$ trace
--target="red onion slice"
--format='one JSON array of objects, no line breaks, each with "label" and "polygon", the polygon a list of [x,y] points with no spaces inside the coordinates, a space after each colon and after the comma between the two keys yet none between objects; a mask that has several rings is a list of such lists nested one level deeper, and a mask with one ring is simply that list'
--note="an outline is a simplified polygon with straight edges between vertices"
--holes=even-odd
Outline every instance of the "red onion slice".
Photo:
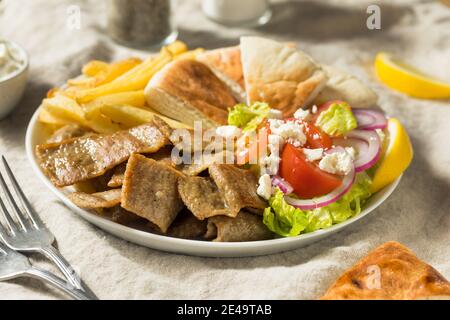
[{"label": "red onion slice", "polygon": [[[311,210],[323,207],[335,202],[345,195],[350,189],[355,181],[356,173],[354,166],[353,165],[350,173],[344,177],[342,182],[340,186],[328,194],[317,198],[304,200],[302,199],[297,199],[287,196],[284,197],[286,202],[291,205],[302,210]],[[327,151],[327,153],[340,152],[346,152],[338,147]]]},{"label": "red onion slice", "polygon": [[387,120],[385,116],[382,112],[370,109],[353,109],[352,111],[357,120],[358,125],[358,129],[364,130],[368,130],[383,129],[387,127]]},{"label": "red onion slice", "polygon": [[348,133],[342,138],[338,138],[333,140],[336,145],[346,147],[354,147],[357,152],[357,156],[354,162],[356,172],[361,172],[366,170],[370,168],[377,163],[381,155],[381,142],[378,134],[374,131],[357,130],[353,130]]},{"label": "red onion slice", "polygon": [[272,179],[272,185],[276,187],[279,187],[281,191],[285,194],[290,194],[294,191],[292,186],[289,183],[279,176],[274,176]]}]

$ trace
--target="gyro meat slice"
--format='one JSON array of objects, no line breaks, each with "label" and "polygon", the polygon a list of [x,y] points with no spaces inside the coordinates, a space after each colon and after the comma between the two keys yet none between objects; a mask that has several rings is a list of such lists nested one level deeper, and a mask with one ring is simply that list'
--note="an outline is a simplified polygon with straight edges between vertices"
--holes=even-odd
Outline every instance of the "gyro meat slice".
[{"label": "gyro meat slice", "polygon": [[178,192],[178,181],[183,175],[171,167],[141,155],[133,154],[130,158],[127,165],[123,186],[121,206],[125,209],[148,220],[159,227],[164,234],[170,226],[184,206],[182,201]]},{"label": "gyro meat slice", "polygon": [[227,159],[234,159],[231,151],[221,151],[221,152],[202,155],[199,161],[194,161],[194,163],[188,164],[183,164],[179,165],[179,170],[184,174],[190,176],[197,176],[208,169],[212,165],[214,164],[227,163]]},{"label": "gyro meat slice", "polygon": [[241,211],[236,218],[232,218],[224,216],[216,216],[208,219],[207,232],[205,236],[206,239],[211,239],[215,242],[234,242],[255,241],[271,239],[274,235],[264,224],[261,217],[244,211]]},{"label": "gyro meat slice", "polygon": [[214,164],[209,167],[209,174],[216,184],[225,201],[228,209],[236,216],[239,211],[244,208],[248,208],[263,209],[267,207],[267,203],[260,198],[257,194],[257,187],[258,183],[257,179],[251,171],[240,169],[233,165],[221,164]]},{"label": "gyro meat slice", "polygon": [[55,131],[51,137],[47,140],[47,143],[59,143],[65,140],[71,139],[74,138],[81,137],[87,134],[91,134],[92,132],[88,130],[88,129],[76,124],[68,124]]},{"label": "gyro meat slice", "polygon": [[197,219],[201,220],[218,215],[223,215],[232,217],[236,216],[238,212],[234,212],[226,207],[224,200],[221,193],[212,179],[201,177],[185,177],[179,180],[178,189],[181,197],[184,203]]},{"label": "gyro meat slice", "polygon": [[157,151],[170,143],[167,134],[170,134],[170,130],[167,125],[163,125],[162,120],[157,120],[156,122],[147,124],[123,131],[116,132],[112,134],[104,135],[97,134],[68,140],[59,143],[39,145],[36,148],[36,154],[39,160],[40,165],[44,172],[52,181],[56,186],[61,187],[67,186],[103,175],[107,170],[111,169],[124,162],[129,158],[132,153],[152,153]]},{"label": "gyro meat slice", "polygon": [[187,210],[183,210],[172,224],[168,230],[167,235],[171,237],[179,238],[184,239],[200,239],[206,234],[207,228],[207,221],[205,220],[202,221],[196,218],[192,213]]},{"label": "gyro meat slice", "polygon": [[107,191],[90,194],[81,192],[76,192],[69,195],[68,194],[68,198],[76,205],[81,208],[86,209],[94,209],[111,208],[120,204],[121,200],[121,196],[122,192],[121,189],[113,189]]},{"label": "gyro meat slice", "polygon": [[108,183],[108,187],[114,188],[121,187],[123,184],[124,177],[126,169],[127,164],[125,163],[123,163],[113,169],[113,174],[110,179]]},{"label": "gyro meat slice", "polygon": [[[113,169],[113,173],[108,183],[108,187],[113,188],[117,188],[122,186],[126,169],[127,163],[123,163]],[[147,156],[151,158],[166,165],[175,167],[171,160],[171,153],[172,146],[167,146],[155,153],[149,155]]]},{"label": "gyro meat slice", "polygon": [[130,226],[140,222],[145,223],[148,221],[126,210],[119,205],[114,207],[113,207],[106,210],[105,211],[109,216],[110,214],[110,219],[113,221],[123,225]]}]

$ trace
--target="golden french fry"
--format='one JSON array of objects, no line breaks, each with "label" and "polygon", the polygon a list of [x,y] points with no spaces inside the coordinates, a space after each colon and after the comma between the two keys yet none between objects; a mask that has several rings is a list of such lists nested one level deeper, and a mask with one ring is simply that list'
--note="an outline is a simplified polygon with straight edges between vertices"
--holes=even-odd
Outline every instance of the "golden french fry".
[{"label": "golden french fry", "polygon": [[120,124],[124,129],[133,127],[147,123],[152,121],[155,116],[159,117],[165,121],[173,128],[192,128],[182,123],[158,114],[152,110],[148,108],[137,108],[132,106],[124,105],[108,105],[101,108],[101,113],[109,118],[114,122]]},{"label": "golden french fry", "polygon": [[205,51],[203,48],[197,48],[199,49],[192,50],[178,55],[174,57],[174,60],[183,60],[181,59],[195,60],[197,56]]},{"label": "golden french fry", "polygon": [[188,46],[183,42],[178,40],[174,42],[166,47],[165,47],[173,56],[179,55],[188,51]]},{"label": "golden french fry", "polygon": [[92,117],[87,121],[87,127],[91,128],[94,131],[98,133],[107,134],[116,132],[123,129],[118,123],[114,123],[111,119],[104,115],[100,113],[96,113],[90,116]]},{"label": "golden french fry", "polygon": [[161,69],[165,65],[171,61],[172,57],[163,52],[155,58],[150,58],[111,82],[92,89],[82,90],[77,93],[77,101],[83,104],[87,103],[98,97],[110,94],[129,91],[143,90],[153,75]]},{"label": "golden french fry", "polygon": [[52,98],[48,99],[44,99],[43,104],[43,108],[54,116],[83,125],[86,125],[86,123],[83,110],[82,109],[75,100],[63,95],[57,95]]},{"label": "golden french fry", "polygon": [[73,86],[81,86],[85,88],[93,88],[110,82],[142,63],[142,60],[138,58],[131,58],[124,60],[120,61],[110,64],[106,69],[99,72],[94,76],[88,77],[79,77],[68,81],[68,85]]},{"label": "golden french fry", "polygon": [[60,88],[51,88],[47,93],[46,97],[48,98],[52,98],[53,97],[62,91],[61,90]]},{"label": "golden french fry", "polygon": [[40,112],[39,115],[39,121],[46,124],[51,125],[58,127],[73,123],[73,121],[56,116],[51,113],[43,107],[42,107]]},{"label": "golden french fry", "polygon": [[124,92],[102,96],[97,98],[86,104],[82,106],[85,112],[86,119],[90,119],[91,115],[95,113],[99,110],[104,106],[109,105],[129,105],[142,108],[146,105],[146,100],[143,89],[139,91]]},{"label": "golden french fry", "polygon": [[88,63],[83,67],[82,72],[85,76],[92,77],[96,76],[97,74],[101,72],[105,72],[109,68],[109,64],[105,62],[96,60],[93,60]]}]

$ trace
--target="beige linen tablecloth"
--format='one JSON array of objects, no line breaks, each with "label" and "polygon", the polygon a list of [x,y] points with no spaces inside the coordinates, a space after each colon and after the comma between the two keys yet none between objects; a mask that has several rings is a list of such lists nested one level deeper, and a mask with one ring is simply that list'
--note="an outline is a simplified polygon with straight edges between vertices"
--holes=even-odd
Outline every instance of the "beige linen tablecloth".
[{"label": "beige linen tablecloth", "polygon": [[[104,299],[316,299],[345,270],[375,247],[389,240],[395,240],[404,243],[448,278],[450,273],[450,105],[448,101],[415,100],[389,90],[374,79],[372,64],[375,53],[382,50],[399,54],[426,70],[450,81],[450,9],[437,1],[320,1],[278,2],[274,4],[275,16],[271,24],[258,30],[224,28],[209,21],[201,14],[198,1],[179,1],[176,12],[180,28],[180,38],[193,47],[201,46],[208,48],[237,44],[240,35],[257,34],[284,41],[293,41],[321,62],[338,66],[359,77],[374,88],[380,96],[380,105],[385,111],[401,120],[409,132],[415,149],[415,159],[394,194],[374,212],[337,235],[304,248],[271,256],[235,259],[202,258],[164,253],[135,245],[114,237],[87,223],[60,203],[34,174],[25,155],[24,144],[26,126],[47,90],[78,74],[82,65],[92,58],[112,60],[134,53],[110,42],[104,31],[105,9],[103,1],[7,0],[5,12],[0,16],[0,35],[23,44],[31,56],[31,74],[26,94],[11,116],[0,122],[0,153],[7,156],[31,201],[56,236],[60,250],[82,275],[91,288]],[[0,299],[52,299],[65,297],[33,280],[18,280],[0,284]],[[381,9],[381,30],[366,29],[367,6],[375,2]],[[67,26],[68,8],[71,4],[81,7],[81,30],[70,30]],[[48,268],[53,267],[35,256],[34,262]]]}]

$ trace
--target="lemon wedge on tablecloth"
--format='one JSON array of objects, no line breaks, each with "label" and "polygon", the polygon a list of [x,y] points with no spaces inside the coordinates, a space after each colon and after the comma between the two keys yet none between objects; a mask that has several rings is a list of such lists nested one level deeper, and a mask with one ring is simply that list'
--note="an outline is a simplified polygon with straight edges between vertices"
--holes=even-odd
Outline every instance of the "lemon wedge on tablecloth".
[{"label": "lemon wedge on tablecloth", "polygon": [[416,98],[433,99],[443,99],[450,98],[450,84],[443,82],[423,73],[413,67],[395,59],[387,53],[382,52],[377,54],[375,61],[375,70],[378,77],[384,84],[393,89],[399,91]]},{"label": "lemon wedge on tablecloth", "polygon": [[394,118],[390,118],[387,125],[388,137],[387,146],[383,157],[373,177],[372,192],[376,192],[391,183],[401,175],[407,168],[410,164],[413,158],[413,148],[406,130],[398,120]]}]

